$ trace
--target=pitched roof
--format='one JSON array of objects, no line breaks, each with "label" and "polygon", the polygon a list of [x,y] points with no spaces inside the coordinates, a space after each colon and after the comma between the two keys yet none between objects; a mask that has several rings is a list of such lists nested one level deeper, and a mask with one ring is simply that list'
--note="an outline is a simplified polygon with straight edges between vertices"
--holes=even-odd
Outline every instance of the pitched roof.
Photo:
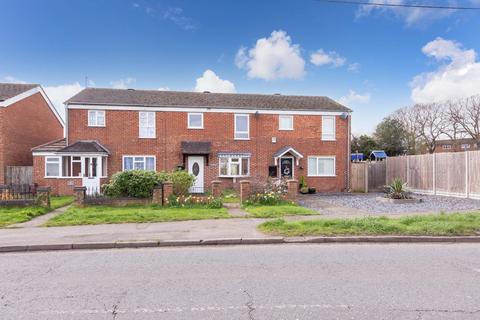
[{"label": "pitched roof", "polygon": [[186,141],[182,141],[181,144],[181,149],[183,154],[210,154],[211,150],[211,142]]},{"label": "pitched roof", "polygon": [[97,141],[93,140],[79,140],[81,141],[76,141],[76,142],[57,151],[57,152],[62,153],[103,153],[110,154],[110,151],[105,147]]},{"label": "pitched roof", "polygon": [[38,84],[24,84],[4,83],[0,83],[0,101],[4,101],[20,94],[27,91],[39,86]]},{"label": "pitched roof", "polygon": [[350,109],[327,97],[321,96],[303,96],[281,95],[253,94],[211,93],[147,90],[119,89],[87,88],[65,102],[68,104],[82,104],[105,105],[128,106],[159,107],[196,107],[203,108],[207,107],[214,108],[249,109],[272,110],[321,111],[350,112]]},{"label": "pitched roof", "polygon": [[52,141],[48,142],[39,146],[35,147],[31,149],[33,152],[55,152],[61,149],[66,147],[67,143],[66,142],[66,138],[61,138],[63,139],[59,139]]},{"label": "pitched roof", "polygon": [[290,153],[296,157],[297,158],[303,158],[303,155],[292,147],[290,146],[285,146],[281,148],[274,153],[273,157],[276,158],[280,157],[288,153]]}]

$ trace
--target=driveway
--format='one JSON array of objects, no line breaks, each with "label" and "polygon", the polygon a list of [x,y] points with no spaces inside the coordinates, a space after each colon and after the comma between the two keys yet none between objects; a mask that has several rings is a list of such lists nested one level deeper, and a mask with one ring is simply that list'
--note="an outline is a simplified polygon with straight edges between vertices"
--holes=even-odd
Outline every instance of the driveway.
[{"label": "driveway", "polygon": [[383,193],[370,193],[366,194],[358,193],[336,193],[332,194],[324,194],[302,195],[298,198],[301,205],[318,211],[324,216],[335,217],[351,217],[374,216],[380,216],[384,215],[391,216],[400,216],[437,213],[444,212],[456,212],[480,210],[480,200],[450,197],[414,194],[415,197],[422,199],[422,203],[412,204],[398,204],[384,203],[377,200],[377,197],[382,197]]}]

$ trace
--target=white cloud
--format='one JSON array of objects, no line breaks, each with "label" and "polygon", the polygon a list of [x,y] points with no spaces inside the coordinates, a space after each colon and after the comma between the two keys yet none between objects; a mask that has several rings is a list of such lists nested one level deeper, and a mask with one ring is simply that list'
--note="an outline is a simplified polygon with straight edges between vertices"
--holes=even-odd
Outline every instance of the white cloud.
[{"label": "white cloud", "polygon": [[76,82],[71,84],[65,84],[57,86],[50,86],[44,87],[45,92],[63,119],[65,119],[65,112],[63,103],[70,98],[85,88],[78,83],[80,82]]},{"label": "white cloud", "polygon": [[168,91],[172,90],[168,87],[161,87],[156,90],[160,91]]},{"label": "white cloud", "polygon": [[411,96],[413,101],[417,103],[421,103],[436,102],[452,98],[456,98],[469,96],[480,93],[480,62],[478,62],[476,52],[472,49],[464,49],[461,44],[455,41],[438,38],[426,44],[421,51],[427,56],[434,58],[437,62],[444,62],[435,71],[422,73],[414,77],[410,84],[412,88]]},{"label": "white cloud", "polygon": [[115,89],[124,89],[131,88],[131,85],[135,85],[136,81],[136,79],[131,77],[128,78],[110,82],[110,85]]},{"label": "white cloud", "polygon": [[342,96],[339,100],[340,103],[345,105],[348,106],[367,103],[369,102],[371,97],[370,93],[366,93],[362,94],[358,93],[353,90],[349,90],[349,91],[348,95],[344,96]]},{"label": "white cloud", "polygon": [[234,93],[236,92],[234,84],[228,80],[224,80],[217,76],[213,71],[208,69],[203,73],[202,77],[196,79],[195,91],[199,92],[210,91],[208,92],[227,93]]},{"label": "white cloud", "polygon": [[6,76],[2,79],[2,82],[11,83],[24,84],[28,83],[24,81],[16,78],[12,76],[8,75]]},{"label": "white cloud", "polygon": [[360,71],[360,67],[361,67],[360,63],[354,62],[356,63],[350,63],[347,68],[347,69],[349,72],[353,72],[355,73]]},{"label": "white cloud", "polygon": [[322,49],[320,49],[310,55],[310,62],[315,65],[318,66],[327,65],[331,65],[334,67],[339,67],[343,66],[346,62],[346,58],[342,57],[337,53],[334,51],[326,52]]},{"label": "white cloud", "polygon": [[[423,8],[402,7],[366,5],[361,5],[356,13],[356,17],[359,18],[374,14],[393,15],[393,16],[403,20],[407,26],[417,25],[422,23],[426,23],[443,18],[452,14],[456,11],[454,10],[443,10]],[[370,3],[398,5],[406,4],[406,0],[369,0]],[[429,0],[431,1],[422,2],[421,5],[435,5],[437,1],[435,0]],[[450,1],[450,5],[453,5],[457,3],[456,1]]]},{"label": "white cloud", "polygon": [[271,80],[288,78],[293,79],[299,79],[303,77],[305,73],[305,62],[300,53],[300,46],[297,44],[292,44],[291,37],[284,31],[280,30],[271,32],[270,37],[258,39],[254,47],[248,49],[242,46],[238,51],[235,60],[237,67],[247,70],[248,77],[253,78],[258,78],[266,80]]}]

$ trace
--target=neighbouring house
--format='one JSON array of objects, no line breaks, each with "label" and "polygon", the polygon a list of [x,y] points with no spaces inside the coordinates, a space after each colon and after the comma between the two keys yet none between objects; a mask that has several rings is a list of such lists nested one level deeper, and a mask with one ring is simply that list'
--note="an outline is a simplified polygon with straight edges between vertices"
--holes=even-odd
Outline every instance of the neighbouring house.
[{"label": "neighbouring house", "polygon": [[6,168],[10,166],[33,166],[32,148],[46,142],[64,137],[64,124],[62,119],[40,85],[36,84],[22,84],[0,83],[0,184],[4,184],[9,182],[6,176]]},{"label": "neighbouring house", "polygon": [[237,188],[241,180],[250,180],[254,183],[265,183],[269,177],[292,177],[296,179],[303,175],[308,185],[324,192],[336,192],[349,190],[350,109],[326,97],[247,94],[235,94],[134,90],[88,88],[66,101],[67,133],[66,138],[33,149],[35,181],[39,184],[52,186],[54,192],[60,194],[71,194],[74,186],[86,186],[94,189],[106,182],[116,172],[133,169],[167,171],[177,168],[184,168],[197,177],[191,191],[201,193],[210,189],[210,183],[214,180],[221,180],[223,188]]},{"label": "neighbouring house", "polygon": [[453,140],[449,139],[447,140],[439,140],[436,142],[435,153],[454,152],[470,151],[479,150],[479,149],[474,139],[461,139]]},{"label": "neighbouring house", "polygon": [[382,161],[386,159],[388,157],[385,151],[383,150],[374,150],[370,153],[369,158],[372,161]]}]

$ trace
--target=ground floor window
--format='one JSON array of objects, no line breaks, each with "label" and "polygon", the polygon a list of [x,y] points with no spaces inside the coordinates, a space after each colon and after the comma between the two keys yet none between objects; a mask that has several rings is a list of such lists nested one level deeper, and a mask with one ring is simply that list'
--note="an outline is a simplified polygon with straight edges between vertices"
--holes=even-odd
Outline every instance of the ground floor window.
[{"label": "ground floor window", "polygon": [[249,171],[250,157],[242,157],[233,155],[231,156],[223,156],[219,157],[219,177],[238,177],[249,176]]},{"label": "ground floor window", "polygon": [[107,177],[107,156],[47,156],[45,159],[45,176],[48,177],[94,177],[98,176]]},{"label": "ground floor window", "polygon": [[45,160],[45,176],[48,177],[56,177],[60,176],[60,168],[61,166],[60,157],[46,157]]},{"label": "ground floor window", "polygon": [[308,176],[335,176],[335,157],[331,156],[309,156],[308,159]]},{"label": "ground floor window", "polygon": [[124,156],[123,159],[123,171],[132,170],[138,170],[155,171],[155,157],[153,156]]}]

